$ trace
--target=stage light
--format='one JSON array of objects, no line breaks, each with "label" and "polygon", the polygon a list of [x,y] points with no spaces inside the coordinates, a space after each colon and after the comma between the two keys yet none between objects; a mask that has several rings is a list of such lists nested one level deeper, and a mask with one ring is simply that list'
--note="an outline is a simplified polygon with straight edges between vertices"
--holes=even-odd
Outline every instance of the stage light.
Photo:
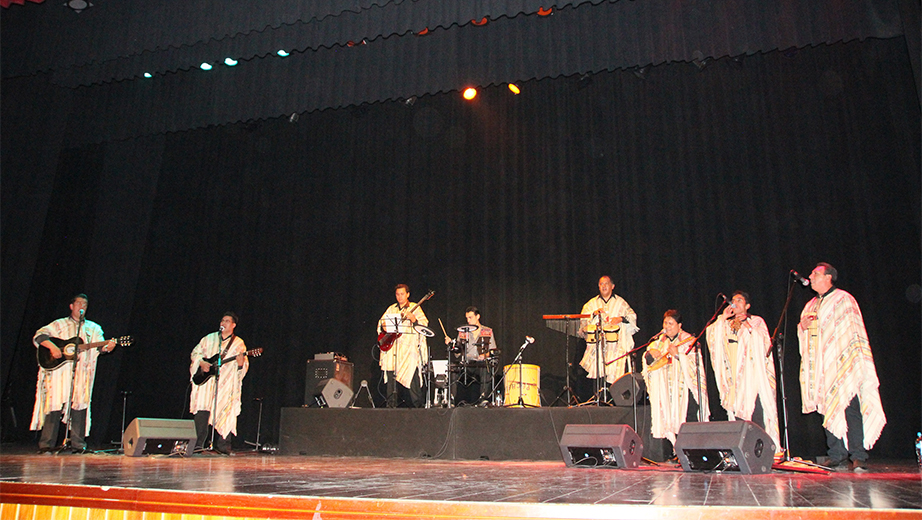
[{"label": "stage light", "polygon": [[477,91],[475,88],[469,87],[464,90],[462,95],[464,99],[469,100],[469,101],[474,99],[477,95]]},{"label": "stage light", "polygon": [[88,8],[94,5],[84,0],[70,0],[64,4],[72,9],[76,12],[79,13]]},{"label": "stage light", "polygon": [[230,66],[234,66],[238,64],[238,61],[229,57],[224,60],[225,65]]},{"label": "stage light", "polygon": [[281,49],[277,51],[277,55],[281,57],[285,57],[289,56],[289,53],[283,49]]},{"label": "stage light", "polygon": [[203,62],[200,66],[201,69],[207,71],[212,70],[213,66],[207,62]]},{"label": "stage light", "polygon": [[521,91],[518,86],[512,83],[509,83],[508,86],[509,90],[516,95],[520,94]]},{"label": "stage light", "polygon": [[471,23],[476,26],[481,26],[486,25],[489,21],[487,17],[484,17],[479,21],[475,19],[470,21],[472,22]]},{"label": "stage light", "polygon": [[146,71],[143,75],[144,78],[151,78],[153,77],[151,73],[147,72]]},{"label": "stage light", "polygon": [[537,14],[540,16],[548,16],[552,14],[553,12],[553,7],[546,9],[542,8],[544,7],[539,7]]}]

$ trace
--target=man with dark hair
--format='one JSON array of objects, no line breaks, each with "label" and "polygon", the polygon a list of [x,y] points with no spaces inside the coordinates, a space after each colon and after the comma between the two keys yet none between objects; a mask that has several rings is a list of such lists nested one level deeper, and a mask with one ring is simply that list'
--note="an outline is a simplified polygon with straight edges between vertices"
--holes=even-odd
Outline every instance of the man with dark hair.
[{"label": "man with dark hair", "polygon": [[[462,357],[463,371],[460,378],[450,374],[453,379],[453,393],[458,397],[461,390],[457,388],[459,381],[465,383],[469,371],[478,371],[479,387],[479,392],[474,400],[465,399],[461,395],[461,400],[473,404],[486,403],[490,402],[493,383],[493,367],[490,360],[491,351],[495,351],[497,347],[492,329],[481,324],[480,320],[481,314],[477,307],[471,306],[465,310],[466,326],[473,329],[466,332],[459,332],[455,347],[460,350],[455,355]],[[452,343],[452,339],[446,336],[445,340],[446,344]]]},{"label": "man with dark hair", "polygon": [[750,298],[746,292],[736,291],[721,316],[707,328],[707,341],[710,352],[715,377],[723,407],[727,412],[730,420],[740,419],[753,421],[764,429],[775,444],[776,450],[781,448],[777,411],[775,385],[775,368],[772,356],[767,356],[771,343],[766,323],[761,317],[749,314]]},{"label": "man with dark hair", "polygon": [[803,413],[818,412],[822,414],[828,449],[829,465],[835,469],[844,469],[850,458],[852,471],[861,472],[867,469],[867,449],[871,449],[879,437],[886,422],[879,394],[879,382],[860,308],[852,295],[834,285],[837,280],[837,271],[828,263],[820,262],[809,276],[811,289],[818,294],[805,305],[798,328],[798,335],[802,360],[800,378],[802,394]]},{"label": "man with dark hair", "polygon": [[[236,434],[237,417],[241,410],[242,381],[248,370],[249,363],[246,353],[246,343],[234,333],[239,317],[233,312],[227,311],[222,317],[218,331],[209,334],[202,338],[191,353],[190,378],[200,370],[206,373],[220,369],[215,375],[200,385],[193,383],[190,399],[190,413],[193,414],[197,433],[196,450],[203,450],[210,431],[209,424],[217,432],[211,448],[220,453],[230,454],[232,450],[232,436]],[[217,409],[215,405],[216,389],[217,387]],[[225,363],[230,357],[234,360]],[[220,367],[215,366],[220,362]]]},{"label": "man with dark hair", "polygon": [[395,288],[395,296],[397,303],[389,306],[378,322],[378,332],[400,333],[388,350],[380,352],[379,366],[383,372],[387,389],[387,407],[396,408],[398,404],[398,383],[410,391],[410,406],[415,407],[423,407],[425,395],[422,390],[422,377],[421,364],[429,360],[427,338],[416,329],[416,325],[426,326],[429,322],[424,312],[414,303],[409,301],[409,287],[405,284],[398,284]]},{"label": "man with dark hair", "polygon": [[706,379],[703,367],[696,363],[696,354],[694,350],[686,354],[692,344],[693,336],[681,328],[682,318],[677,310],[667,310],[663,318],[663,329],[658,338],[647,347],[647,352],[644,356],[644,366],[643,373],[650,399],[651,413],[651,435],[655,438],[665,438],[674,444],[681,425],[685,422],[697,422],[699,407],[699,380],[700,384],[701,407],[705,422],[709,414],[706,386]]},{"label": "man with dark hair", "polygon": [[[90,407],[99,350],[93,349],[77,350],[75,361],[67,361],[52,369],[39,368],[34,411],[30,429],[42,431],[39,443],[39,452],[52,452],[57,442],[59,423],[68,421],[66,411],[70,405],[70,444],[76,454],[88,452],[85,436],[89,434],[91,424]],[[61,359],[64,355],[59,347],[52,342],[52,338],[67,339],[78,337],[84,343],[104,342],[103,329],[96,323],[85,319],[85,313],[88,307],[88,297],[84,294],[77,294],[71,299],[69,316],[54,321],[38,330],[33,337],[35,348],[46,347],[54,359]],[[112,352],[117,342],[110,340],[100,348],[104,352]]]}]

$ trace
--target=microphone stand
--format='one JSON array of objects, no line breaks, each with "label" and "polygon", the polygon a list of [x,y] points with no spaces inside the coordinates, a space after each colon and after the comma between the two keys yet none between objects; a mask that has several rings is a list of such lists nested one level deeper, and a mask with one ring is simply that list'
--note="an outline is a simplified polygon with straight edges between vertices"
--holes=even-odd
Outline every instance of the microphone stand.
[{"label": "microphone stand", "polygon": [[[784,369],[785,335],[780,332],[783,323],[785,332],[787,328],[787,313],[792,297],[795,284],[793,279],[789,275],[788,280],[788,293],[778,323],[771,336],[771,345],[765,357],[770,357],[773,353],[779,370],[776,379],[781,396],[782,414],[784,432],[782,440],[785,445],[781,447],[783,455],[780,462],[773,464],[773,469],[810,473],[817,472],[832,472],[831,468],[809,461],[792,459],[790,455],[788,431],[788,416],[786,394],[784,378]],[[809,467],[788,466],[784,463],[802,464]]]},{"label": "microphone stand", "polygon": [[[56,452],[59,453],[65,450],[71,442],[70,438],[72,423],[72,416],[73,396],[76,389],[75,387],[77,367],[80,359],[79,343],[75,348],[74,358],[72,362],[71,383],[71,389],[69,395],[66,411],[66,420],[65,437],[63,442]],[[76,338],[80,339],[80,335],[83,330],[83,326],[85,322],[85,319],[81,308],[80,317],[77,330]],[[73,448],[72,444],[70,447]]]},{"label": "microphone stand", "polygon": [[[505,367],[501,381],[505,382],[506,375],[508,372],[514,365],[518,364],[519,374],[518,386],[519,390],[518,401],[514,404],[505,403],[503,407],[514,407],[518,406],[524,408],[532,408],[537,406],[525,403],[523,397],[523,385],[522,376],[523,372],[522,361],[522,355],[527,346],[533,342],[526,340],[520,348],[516,356],[511,364]],[[497,386],[500,382],[495,383],[491,393],[495,393]]]},{"label": "microphone stand", "polygon": [[719,294],[723,297],[723,302],[719,305],[715,311],[695,337],[686,351],[686,356],[692,349],[696,349],[696,374],[698,386],[698,418],[699,422],[704,422],[702,400],[702,389],[701,380],[702,376],[701,365],[701,354],[700,356],[701,346],[698,344],[700,339],[710,325],[715,322],[718,317],[728,303],[727,299],[723,294]]},{"label": "microphone stand", "polygon": [[653,336],[645,343],[608,362],[604,362],[606,366],[615,362],[627,356],[631,356],[630,360],[632,363],[632,370],[630,374],[632,387],[631,393],[634,425],[634,430],[637,431],[637,394],[640,390],[640,386],[635,379],[636,369],[636,360],[632,355],[647,347],[663,335],[663,331]]}]

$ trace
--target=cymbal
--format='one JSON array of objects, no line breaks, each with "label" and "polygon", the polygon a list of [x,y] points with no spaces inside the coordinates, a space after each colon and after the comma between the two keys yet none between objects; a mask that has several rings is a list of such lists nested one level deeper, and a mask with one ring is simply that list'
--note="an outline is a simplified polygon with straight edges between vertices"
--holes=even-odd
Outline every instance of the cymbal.
[{"label": "cymbal", "polygon": [[467,333],[471,332],[477,329],[477,327],[472,325],[463,325],[465,326],[461,326],[456,329],[458,332]]},{"label": "cymbal", "polygon": [[419,324],[415,324],[414,328],[418,333],[426,337],[432,337],[435,335],[433,331],[427,327]]}]

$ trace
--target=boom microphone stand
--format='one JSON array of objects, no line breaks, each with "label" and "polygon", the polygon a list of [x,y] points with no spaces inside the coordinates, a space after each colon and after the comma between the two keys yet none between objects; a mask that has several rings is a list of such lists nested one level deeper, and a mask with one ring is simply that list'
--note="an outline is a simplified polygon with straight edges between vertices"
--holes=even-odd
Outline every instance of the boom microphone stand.
[{"label": "boom microphone stand", "polygon": [[538,406],[525,403],[523,397],[523,385],[522,376],[523,372],[522,361],[522,355],[526,347],[534,342],[534,338],[527,335],[525,341],[521,346],[513,362],[504,369],[502,377],[494,385],[491,394],[495,394],[496,390],[501,382],[505,382],[506,375],[511,368],[518,363],[519,377],[518,385],[519,389],[518,401],[514,404],[505,403],[503,407],[514,407],[516,406],[526,408],[538,407]]},{"label": "boom microphone stand", "polygon": [[[795,284],[794,279],[796,272],[791,271],[788,280],[788,293],[778,322],[771,338],[771,346],[766,354],[766,358],[774,354],[779,370],[776,379],[781,396],[782,410],[782,416],[784,432],[782,441],[785,445],[781,447],[783,455],[780,462],[773,464],[773,469],[785,470],[799,472],[813,472],[832,471],[831,468],[809,461],[791,459],[790,455],[788,431],[788,416],[786,394],[784,378],[784,367],[785,335],[780,332],[783,323],[785,332],[787,328],[787,313],[792,297]],[[784,463],[801,464],[809,467],[805,468],[786,464]]]}]

